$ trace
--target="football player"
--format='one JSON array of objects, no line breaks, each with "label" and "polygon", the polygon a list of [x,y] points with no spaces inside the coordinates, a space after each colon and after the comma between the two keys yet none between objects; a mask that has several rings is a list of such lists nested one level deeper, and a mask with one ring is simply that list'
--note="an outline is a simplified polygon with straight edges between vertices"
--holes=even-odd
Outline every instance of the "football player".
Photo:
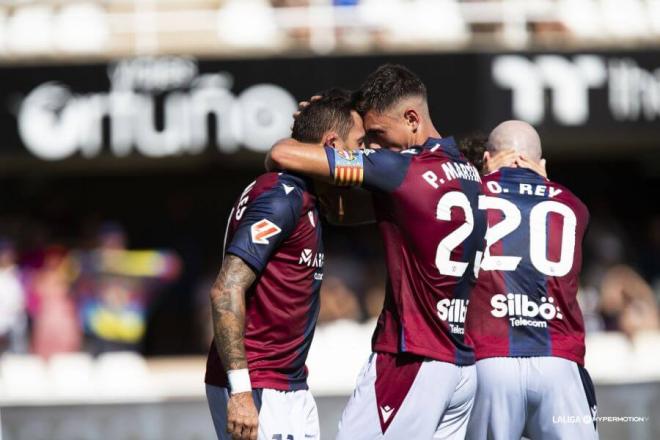
[{"label": "football player", "polygon": [[[532,126],[522,121],[507,121],[497,126],[488,137],[484,159],[487,174],[483,178],[483,195],[479,201],[479,209],[487,214],[486,248],[480,265],[477,285],[472,295],[467,322],[468,337],[474,342],[479,381],[474,409],[469,424],[468,439],[518,440],[523,435],[533,440],[558,439],[598,439],[594,418],[596,411],[594,387],[584,365],[584,326],[577,299],[582,253],[582,242],[589,218],[588,210],[582,201],[565,187],[545,178],[540,137]],[[513,165],[522,154],[531,164],[529,169]]]},{"label": "football player", "polygon": [[[222,267],[211,291],[214,337],[208,357],[205,381],[208,401],[218,439],[315,439],[319,437],[319,423],[315,402],[308,390],[305,362],[312,339],[319,311],[319,291],[323,275],[324,251],[316,197],[310,179],[289,173],[270,172],[260,176],[243,191],[231,210],[227,227]],[[302,142],[318,142],[342,149],[359,147],[364,137],[362,119],[351,108],[350,94],[334,90],[308,106],[295,120],[292,136]]]},{"label": "football player", "polygon": [[384,148],[349,152],[331,148],[322,142],[308,143],[284,140],[273,146],[269,159],[273,166],[325,180],[339,186],[360,186],[372,193],[377,223],[384,243],[388,273],[385,303],[373,337],[372,354],[360,374],[356,388],[345,409],[340,422],[338,439],[395,439],[464,438],[476,388],[476,375],[473,349],[465,339],[464,323],[473,282],[477,251],[483,247],[485,224],[484,213],[478,210],[478,198],[481,193],[481,179],[477,169],[468,162],[458,150],[453,138],[443,138],[436,129],[429,115],[426,87],[416,75],[401,65],[384,65],[370,75],[356,95],[355,105],[362,117],[369,140]]}]

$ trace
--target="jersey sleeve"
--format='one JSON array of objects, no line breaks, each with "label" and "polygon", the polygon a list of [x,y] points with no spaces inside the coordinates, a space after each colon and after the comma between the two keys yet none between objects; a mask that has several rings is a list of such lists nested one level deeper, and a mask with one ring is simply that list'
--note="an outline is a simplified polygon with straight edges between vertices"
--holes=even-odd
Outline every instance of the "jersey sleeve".
[{"label": "jersey sleeve", "polygon": [[330,169],[330,174],[336,186],[362,186],[368,190],[374,191],[391,192],[400,186],[404,179],[411,161],[411,155],[391,151],[386,149],[369,149],[350,151],[342,151],[326,146],[326,153]]},{"label": "jersey sleeve", "polygon": [[279,182],[277,185],[261,194],[249,204],[247,208],[242,214],[231,241],[226,248],[226,253],[238,256],[254,269],[257,273],[261,272],[274,252],[283,241],[291,235],[298,222],[303,203],[303,195],[301,190]]}]

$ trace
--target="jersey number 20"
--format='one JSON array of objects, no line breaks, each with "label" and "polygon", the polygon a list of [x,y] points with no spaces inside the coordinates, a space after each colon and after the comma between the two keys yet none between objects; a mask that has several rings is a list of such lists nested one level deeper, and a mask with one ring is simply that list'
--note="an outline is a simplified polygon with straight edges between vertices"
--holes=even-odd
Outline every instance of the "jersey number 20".
[{"label": "jersey number 20", "polygon": [[[577,219],[574,212],[564,204],[554,201],[543,201],[534,206],[530,212],[529,221],[530,259],[536,269],[547,276],[564,276],[570,271],[573,265]],[[467,262],[451,260],[451,253],[469,237],[474,228],[474,216],[468,199],[462,192],[453,191],[447,193],[439,200],[436,210],[437,220],[451,221],[451,209],[456,206],[464,212],[465,220],[463,224],[444,238],[437,247],[435,263],[440,273],[444,275],[462,277],[468,266]],[[507,200],[495,197],[481,196],[479,200],[479,210],[493,209],[501,211],[504,216],[503,220],[488,228],[486,234],[486,248],[480,264],[480,270],[497,270],[512,271],[517,268],[522,258],[518,256],[491,256],[490,247],[518,228],[522,221],[520,210],[512,203]],[[558,262],[547,260],[547,218],[550,213],[561,215],[563,219],[561,254]],[[476,260],[475,266],[480,263]]]},{"label": "jersey number 20", "polygon": [[[529,226],[530,258],[533,265],[538,271],[547,276],[564,276],[573,268],[577,220],[574,212],[566,205],[556,201],[548,200],[536,204],[531,210],[529,216]],[[518,228],[521,223],[521,214],[519,209],[512,203],[507,200],[495,197],[481,196],[479,200],[479,209],[486,210],[500,210],[504,217],[500,222],[488,228],[486,235],[486,247],[480,270],[497,270],[512,271],[516,269],[521,261],[521,257],[513,256],[493,256],[490,252],[490,247]],[[550,261],[547,257],[547,220],[550,213],[559,214],[563,219],[563,228],[560,242],[561,250],[559,261]]]}]

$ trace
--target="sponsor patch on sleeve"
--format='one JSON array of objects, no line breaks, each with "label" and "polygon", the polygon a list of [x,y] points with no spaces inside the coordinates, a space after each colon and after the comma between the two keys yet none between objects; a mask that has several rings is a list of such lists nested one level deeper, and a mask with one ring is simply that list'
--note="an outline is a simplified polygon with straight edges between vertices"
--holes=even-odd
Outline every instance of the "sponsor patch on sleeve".
[{"label": "sponsor patch on sleeve", "polygon": [[269,220],[267,219],[263,219],[251,225],[251,238],[253,243],[260,244],[269,244],[269,238],[275,236],[281,232],[281,228]]}]

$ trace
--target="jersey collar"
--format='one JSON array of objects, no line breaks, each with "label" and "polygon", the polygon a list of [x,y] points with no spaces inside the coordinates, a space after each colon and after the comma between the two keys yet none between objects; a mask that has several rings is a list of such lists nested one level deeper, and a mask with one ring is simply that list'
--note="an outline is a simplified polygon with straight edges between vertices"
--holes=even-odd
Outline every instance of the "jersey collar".
[{"label": "jersey collar", "polygon": [[308,192],[313,193],[314,189],[313,179],[309,177],[286,171],[277,173],[280,177],[285,175],[285,178],[293,182],[299,186],[302,190]]},{"label": "jersey collar", "polygon": [[450,136],[445,138],[428,138],[422,147],[426,149],[437,150],[441,150],[446,154],[453,157],[460,157],[460,153],[456,144],[454,137]]},{"label": "jersey collar", "polygon": [[544,181],[546,182],[550,180],[546,178],[539,174],[535,171],[527,168],[515,167],[503,167],[494,172],[500,171],[502,175],[503,174],[519,179],[524,180],[530,180],[535,182]]},{"label": "jersey collar", "polygon": [[428,148],[432,148],[439,145],[445,147],[456,147],[456,143],[453,136],[442,138],[437,138],[429,137],[422,147]]}]

